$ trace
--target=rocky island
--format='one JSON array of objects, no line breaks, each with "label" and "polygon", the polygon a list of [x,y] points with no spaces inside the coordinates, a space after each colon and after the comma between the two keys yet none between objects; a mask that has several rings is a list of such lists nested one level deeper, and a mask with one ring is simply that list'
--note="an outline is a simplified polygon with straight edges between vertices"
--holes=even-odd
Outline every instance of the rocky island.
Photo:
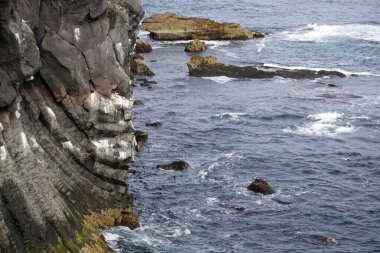
[{"label": "rocky island", "polygon": [[0,1],[0,193],[0,252],[111,252],[97,230],[117,225],[125,225],[135,229],[139,224],[126,183],[127,169],[133,161],[135,141],[132,120],[132,97],[130,64],[137,35],[138,25],[144,14],[139,0],[53,1],[39,1],[35,0],[15,1]]}]

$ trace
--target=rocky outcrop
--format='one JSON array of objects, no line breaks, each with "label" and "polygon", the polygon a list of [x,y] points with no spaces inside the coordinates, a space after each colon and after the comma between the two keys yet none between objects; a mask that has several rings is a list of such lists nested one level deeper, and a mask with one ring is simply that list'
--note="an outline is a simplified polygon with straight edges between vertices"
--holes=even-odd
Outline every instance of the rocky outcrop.
[{"label": "rocky outcrop", "polygon": [[231,65],[220,63],[216,57],[212,56],[200,57],[202,56],[193,56],[187,64],[189,69],[189,74],[192,76],[225,76],[233,78],[272,78],[277,76],[280,77],[294,79],[313,79],[328,76],[345,77],[346,75],[338,71],[319,70],[301,69],[272,68],[264,67],[244,66],[246,67]]},{"label": "rocky outcrop", "polygon": [[213,21],[209,19],[183,16],[168,12],[163,14],[156,14],[144,20],[141,27],[142,30],[149,31],[154,39],[159,40],[189,40],[193,39],[210,40],[245,40],[264,36],[261,33],[249,31],[236,23],[229,23],[225,22],[221,23]]},{"label": "rocky outcrop", "polygon": [[135,51],[137,54],[144,53],[149,53],[153,51],[152,46],[148,43],[146,41],[139,39],[136,42]]},{"label": "rocky outcrop", "polygon": [[253,192],[258,193],[265,195],[269,195],[275,193],[275,192],[269,184],[269,183],[262,179],[256,178],[255,181],[250,184],[247,188],[249,190]]},{"label": "rocky outcrop", "polygon": [[157,168],[165,170],[180,171],[182,171],[189,168],[190,166],[190,164],[185,161],[173,161],[175,162],[170,162],[172,163],[158,165]]},{"label": "rocky outcrop", "polygon": [[204,42],[200,40],[196,39],[187,44],[185,50],[187,52],[202,52],[207,50],[208,48],[207,44]]},{"label": "rocky outcrop", "polygon": [[132,58],[131,66],[131,70],[134,75],[143,76],[152,76],[156,75],[154,73],[149,66],[145,61],[145,60],[142,56],[138,55],[134,55]]},{"label": "rocky outcrop", "polygon": [[132,114],[132,92],[130,76],[130,65],[139,23],[144,13],[138,0],[99,0],[65,1],[30,0],[20,1],[2,0],[0,4],[0,199],[0,252],[106,252],[111,251],[97,233],[97,229],[117,225],[126,225],[134,229],[139,225],[126,184],[127,170],[133,160],[135,142],[133,133]]}]

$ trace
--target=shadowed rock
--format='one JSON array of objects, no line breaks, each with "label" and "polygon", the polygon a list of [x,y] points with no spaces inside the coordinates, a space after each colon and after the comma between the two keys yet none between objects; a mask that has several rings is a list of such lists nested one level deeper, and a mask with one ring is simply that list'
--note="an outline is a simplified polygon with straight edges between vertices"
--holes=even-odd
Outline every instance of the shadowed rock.
[{"label": "shadowed rock", "polygon": [[196,39],[186,45],[185,51],[188,52],[202,52],[207,50],[208,48],[207,44],[204,42],[200,40]]},{"label": "shadowed rock", "polygon": [[268,183],[264,180],[257,178],[256,177],[255,181],[248,186],[247,189],[253,192],[262,194],[267,195],[269,195],[275,193],[275,192]]},{"label": "shadowed rock", "polygon": [[235,78],[273,78],[277,76],[279,77],[295,79],[313,79],[327,76],[346,77],[343,73],[336,71],[318,70],[320,71],[305,69],[301,69],[271,68],[266,67],[262,68],[251,66],[246,66],[244,67],[220,63],[216,57],[212,56],[200,57],[202,56],[192,56],[191,60],[187,63],[189,70],[189,74],[192,76],[225,76]]},{"label": "shadowed rock", "polygon": [[156,14],[144,20],[140,29],[151,32],[154,39],[159,40],[188,40],[192,39],[211,40],[241,40],[250,39],[263,36],[261,33],[249,31],[236,23],[229,23],[225,22],[221,23],[216,22],[209,19],[183,16],[168,12],[163,14]]},{"label": "shadowed rock", "polygon": [[138,54],[143,53],[149,53],[153,51],[152,46],[150,44],[143,40],[139,39],[136,42],[135,52]]},{"label": "shadowed rock", "polygon": [[190,165],[185,161],[176,161],[166,164],[158,165],[157,168],[165,170],[182,171],[190,167]]}]

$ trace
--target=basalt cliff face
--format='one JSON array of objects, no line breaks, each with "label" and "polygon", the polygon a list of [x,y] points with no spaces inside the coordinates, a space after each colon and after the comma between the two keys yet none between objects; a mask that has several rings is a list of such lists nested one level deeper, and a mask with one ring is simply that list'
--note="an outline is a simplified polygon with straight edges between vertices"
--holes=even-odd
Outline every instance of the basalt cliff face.
[{"label": "basalt cliff face", "polygon": [[111,251],[97,233],[97,229],[118,225],[126,225],[133,228],[139,225],[127,188],[127,169],[133,161],[135,140],[133,136],[130,63],[137,34],[137,27],[144,14],[139,0],[0,0],[0,252],[106,252]]}]

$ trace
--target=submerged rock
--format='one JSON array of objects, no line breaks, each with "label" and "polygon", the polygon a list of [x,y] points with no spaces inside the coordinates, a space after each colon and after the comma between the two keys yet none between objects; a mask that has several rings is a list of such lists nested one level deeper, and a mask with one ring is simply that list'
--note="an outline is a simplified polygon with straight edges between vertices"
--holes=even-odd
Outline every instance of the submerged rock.
[{"label": "submerged rock", "polygon": [[279,77],[295,79],[313,79],[326,76],[330,76],[345,77],[346,75],[342,73],[337,71],[319,70],[320,71],[305,69],[295,69],[260,67],[262,68],[251,66],[244,66],[244,67],[220,63],[216,57],[212,56],[208,56],[204,57],[200,56],[192,56],[191,60],[187,63],[189,70],[189,74],[192,76],[225,76],[233,78],[272,78],[277,76]]},{"label": "submerged rock", "polygon": [[219,23],[209,19],[192,17],[181,16],[175,13],[156,14],[146,19],[142,22],[141,30],[150,31],[154,39],[159,40],[188,40],[192,39],[213,40],[241,40],[250,39],[263,36],[261,33],[249,31],[236,23],[226,23],[228,22]]},{"label": "submerged rock", "polygon": [[250,184],[247,188],[249,190],[253,192],[262,194],[267,195],[269,195],[275,193],[275,192],[270,185],[266,181],[262,179],[256,178],[255,181]]},{"label": "submerged rock", "polygon": [[185,161],[176,161],[166,164],[159,165],[156,167],[165,170],[182,171],[190,167],[189,163],[188,163]]},{"label": "submerged rock", "polygon": [[315,244],[327,246],[333,246],[338,244],[338,243],[334,238],[326,236],[320,235],[312,235],[311,238],[312,242]]},{"label": "submerged rock", "polygon": [[139,106],[144,105],[144,102],[141,100],[134,100],[133,106],[134,105],[135,106]]},{"label": "submerged rock", "polygon": [[135,55],[132,59],[131,68],[132,73],[136,75],[145,76],[153,76],[155,75],[149,66],[145,61],[144,58],[139,55]]},{"label": "submerged rock", "polygon": [[196,39],[187,44],[187,45],[185,49],[186,52],[202,52],[207,50],[208,48],[207,44],[204,42],[200,40]]},{"label": "submerged rock", "polygon": [[149,53],[153,51],[152,46],[150,44],[143,40],[139,39],[137,41],[136,39],[136,44],[135,51],[137,54],[144,53]]},{"label": "submerged rock", "polygon": [[146,123],[146,126],[153,127],[158,127],[162,126],[162,123],[157,121],[156,122]]}]

